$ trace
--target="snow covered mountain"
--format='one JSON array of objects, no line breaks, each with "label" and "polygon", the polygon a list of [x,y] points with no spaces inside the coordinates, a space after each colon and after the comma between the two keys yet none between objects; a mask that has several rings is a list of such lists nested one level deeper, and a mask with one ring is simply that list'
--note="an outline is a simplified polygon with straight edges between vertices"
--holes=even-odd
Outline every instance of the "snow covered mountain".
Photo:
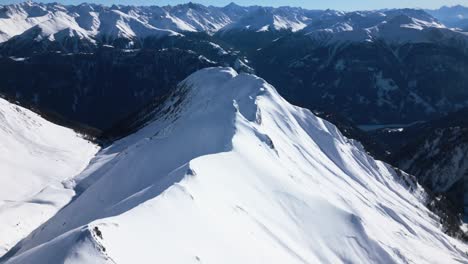
[{"label": "snow covered mountain", "polygon": [[408,9],[398,9],[386,11],[370,11],[348,12],[327,11],[318,17],[303,30],[314,39],[325,44],[329,44],[339,42],[365,42],[384,41],[392,44],[413,43],[426,43],[447,41],[453,38],[459,38],[464,39],[464,36],[449,29],[432,16],[422,10]]},{"label": "snow covered mountain", "polygon": [[368,156],[359,144],[342,136],[335,126],[313,115],[310,111],[290,105],[264,80],[253,75],[239,74],[230,68],[208,68],[194,73],[179,85],[162,105],[146,116],[147,123],[139,131],[116,142],[99,152],[85,171],[70,181],[78,195],[51,219],[19,243],[1,259],[1,263],[144,263],[151,262],[174,263],[364,263],[454,263],[467,262],[467,246],[443,234],[439,227],[438,218],[426,208],[426,194],[409,175],[397,172],[387,165]]},{"label": "snow covered mountain", "polygon": [[371,41],[377,39],[383,39],[393,42],[420,42],[433,41],[443,37],[430,31],[438,28],[444,36],[453,33],[437,20],[422,10],[407,9],[382,11],[349,12],[310,10],[291,7],[281,7],[277,8],[257,6],[242,7],[232,3],[224,7],[204,6],[200,4],[190,3],[173,6],[130,6],[114,5],[110,7],[92,4],[81,4],[76,6],[62,5],[56,3],[44,4],[29,1],[18,4],[0,6],[0,43],[10,41],[10,46],[19,45],[25,46],[34,44],[46,47],[58,43],[72,52],[82,51],[103,43],[130,48],[138,46],[136,42],[149,37],[156,38],[178,36],[188,32],[204,32],[212,35],[217,32],[242,31],[260,32],[290,30],[294,32],[303,31],[322,41]]},{"label": "snow covered mountain", "polygon": [[234,28],[240,27],[244,29],[259,30],[266,30],[270,27],[274,30],[292,29],[294,31],[304,28],[309,19],[306,15],[306,11],[298,8],[267,8],[256,6],[246,8],[231,4],[222,8],[191,3],[173,6],[160,7],[156,6],[118,6],[114,5],[110,7],[92,4],[83,4],[75,6],[66,6],[55,3],[51,4],[43,4],[29,1],[24,3],[0,6],[0,42],[4,42],[16,36],[14,43],[29,41],[40,42],[44,41],[56,41],[64,45],[85,45],[81,41],[91,46],[97,42],[112,43],[117,40],[127,40],[127,45],[132,46],[132,40],[152,37],[176,36],[184,32],[201,32],[214,33],[225,27]]},{"label": "snow covered mountain", "polygon": [[[230,66],[243,71],[253,72],[275,85],[287,100],[302,107],[338,114],[357,124],[400,124],[436,118],[468,106],[468,48],[466,36],[448,28],[437,19],[422,10],[408,9],[348,12],[312,10],[288,7],[274,8],[254,6],[244,7],[233,4],[222,7],[205,6],[193,3],[174,6],[106,6],[87,4],[72,6],[27,2],[20,4],[3,6],[0,21],[10,35],[19,34],[0,44],[0,71],[7,73],[0,81],[0,93],[23,103],[56,112],[65,117],[103,130],[148,104],[156,96],[160,96],[194,71],[207,66]],[[153,28],[175,32],[164,37]],[[107,100],[110,93],[115,100]],[[29,78],[22,78],[26,72]]]},{"label": "snow covered mountain", "polygon": [[97,5],[87,4],[76,6],[64,6],[56,3],[50,4],[41,4],[28,1],[23,3],[3,6],[1,10],[2,14],[0,21],[0,30],[3,41],[10,40],[10,45],[30,46],[35,44],[47,47],[54,44],[62,45],[73,51],[82,51],[84,46],[95,46],[98,41],[110,43],[124,39],[126,44],[131,46],[132,40],[150,36],[154,37],[175,36],[179,34],[170,30],[157,28],[146,21],[137,13],[131,9],[122,11],[122,7],[109,8]]},{"label": "snow covered mountain", "polygon": [[295,32],[301,30],[306,27],[311,20],[311,11],[305,10],[300,8],[286,7],[282,7],[276,8],[255,6],[249,8],[249,12],[238,20],[221,29],[221,31],[241,30],[245,30],[259,32],[266,31],[289,30]]},{"label": "snow covered mountain", "polygon": [[28,110],[10,103],[4,99],[0,99],[0,209],[0,256],[35,229],[52,216],[72,199],[74,193],[64,181],[75,176],[85,168],[98,149],[95,145],[84,139],[71,130],[53,124],[45,120],[38,115]]},{"label": "snow covered mountain", "polygon": [[[248,52],[251,63],[257,74],[279,88],[280,93],[289,101],[300,106],[327,112],[338,113],[357,124],[408,124],[416,121],[433,119],[468,106],[468,95],[466,85],[465,59],[468,55],[468,36],[446,27],[433,17],[421,10],[403,9],[382,11],[342,12],[327,10],[315,19],[304,29],[293,34],[264,34],[263,38],[270,41],[263,41],[236,40],[236,35],[226,39],[238,47]],[[248,46],[256,46],[249,50]]]}]

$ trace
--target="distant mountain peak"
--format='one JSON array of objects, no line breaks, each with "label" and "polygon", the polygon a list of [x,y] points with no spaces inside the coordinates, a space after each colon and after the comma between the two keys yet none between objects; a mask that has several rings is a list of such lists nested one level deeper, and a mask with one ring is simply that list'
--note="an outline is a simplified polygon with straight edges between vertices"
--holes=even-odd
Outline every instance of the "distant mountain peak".
[{"label": "distant mountain peak", "polygon": [[[368,41],[369,29],[383,23],[398,23],[394,16],[405,15],[399,19],[408,25],[416,24],[415,28],[425,28],[430,27],[443,28],[443,25],[423,10],[409,9],[398,9],[382,11],[368,11],[346,12],[333,10],[317,11],[313,12],[305,9],[285,6],[276,8],[272,7],[258,6],[242,7],[233,2],[223,7],[206,6],[193,2],[160,8],[156,6],[127,6],[119,5],[105,6],[82,4],[77,6],[67,5],[44,4],[32,2],[26,2],[16,5],[6,5],[0,13],[0,17],[5,18],[0,25],[0,42],[4,42],[12,38],[12,43],[6,46],[18,47],[17,39],[21,39],[23,43],[27,43],[27,36],[20,36],[32,28],[42,24],[48,24],[47,32],[51,35],[40,39],[56,39],[52,36],[65,28],[70,28],[69,32],[80,32],[79,39],[92,40],[91,43],[100,43],[104,39],[107,45],[115,41],[122,43],[127,47],[149,36],[157,38],[172,36],[181,36],[186,32],[205,32],[210,34],[235,30],[256,32],[275,31],[301,31],[307,33],[319,32],[319,36],[331,40],[339,40]],[[60,45],[66,46],[76,42],[70,41],[65,38],[57,38],[64,40]],[[30,46],[37,42],[31,39],[29,44],[22,46]],[[335,35],[345,32],[345,36]],[[51,43],[43,43],[45,48]]]},{"label": "distant mountain peak", "polygon": [[240,8],[242,7],[234,2],[231,2],[224,7],[226,8]]}]

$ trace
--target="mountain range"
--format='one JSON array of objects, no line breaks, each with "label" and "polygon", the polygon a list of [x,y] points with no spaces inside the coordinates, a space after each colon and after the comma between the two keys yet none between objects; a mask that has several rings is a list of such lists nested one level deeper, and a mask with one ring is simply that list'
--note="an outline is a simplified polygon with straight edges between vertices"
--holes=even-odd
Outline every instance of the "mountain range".
[{"label": "mountain range", "polygon": [[[95,4],[85,4],[70,6],[55,3],[49,4],[40,4],[29,1],[18,4],[1,6],[0,15],[0,42],[8,42],[18,45],[31,45],[34,41],[36,46],[52,45],[57,43],[69,51],[88,50],[99,44],[115,44],[121,47],[133,48],[142,44],[137,42],[148,37],[157,38],[181,36],[188,32],[205,32],[209,34],[222,33],[233,31],[248,31],[259,32],[289,30],[293,32],[301,31],[323,41],[338,40],[361,41],[372,41],[378,39],[384,39],[392,42],[431,41],[454,37],[445,25],[422,10],[405,9],[384,11],[344,12],[329,10],[323,11],[289,7],[274,8],[259,6],[242,7],[232,3],[224,7],[205,6],[193,3],[170,6],[128,6],[114,5],[109,7]],[[433,28],[441,29],[441,36],[434,36],[424,30]]]},{"label": "mountain range", "polygon": [[425,10],[430,14],[446,25],[450,27],[455,28],[459,30],[466,31],[468,30],[468,8],[461,5],[457,5],[455,6],[445,6],[435,10]]},{"label": "mountain range", "polygon": [[0,263],[145,263],[149,260],[170,263],[230,262],[235,263],[323,263],[466,263],[466,245],[457,239],[467,239],[463,218],[464,177],[468,176],[468,132],[465,118],[468,107],[468,40],[464,6],[446,7],[436,10],[404,9],[347,12],[289,7],[240,6],[232,3],[222,8],[191,3],[172,6],[74,5],[27,2],[0,6],[0,87],[0,136],[0,168],[10,176],[0,180],[0,233]]},{"label": "mountain range", "polygon": [[[0,66],[15,76],[31,70],[30,81],[14,77],[0,83],[1,92],[23,103],[32,103],[50,111],[61,113],[76,121],[106,128],[126,113],[89,120],[78,106],[91,110],[119,112],[120,101],[110,108],[97,97],[87,98],[88,94],[102,93],[106,86],[98,79],[117,80],[119,73],[113,70],[94,76],[93,72],[102,68],[104,62],[119,65],[122,58],[126,67],[138,67],[124,74],[139,73],[133,78],[140,90],[134,92],[125,85],[126,98],[131,98],[126,114],[137,110],[148,102],[144,94],[159,95],[200,67],[184,61],[170,61],[184,75],[177,75],[175,82],[155,81],[148,74],[159,70],[171,71],[174,67],[168,64],[167,69],[141,69],[130,60],[150,60],[154,52],[159,57],[175,56],[192,60],[199,58],[200,62],[195,64],[228,66],[256,73],[275,85],[286,98],[297,105],[339,113],[358,124],[387,123],[410,123],[442,116],[468,106],[468,93],[464,87],[466,76],[467,37],[462,33],[452,30],[423,10],[404,9],[379,11],[341,12],[331,10],[315,11],[289,7],[271,8],[258,6],[242,7],[232,4],[225,7],[208,7],[193,3],[166,7],[107,6],[88,4],[72,6],[26,2],[19,4],[2,6],[0,30],[4,36],[0,51],[4,58]],[[34,83],[51,88],[36,91]],[[64,99],[50,101],[49,97]],[[112,84],[118,95],[121,91]],[[372,115],[361,115],[368,111]],[[59,80],[62,73],[66,78]]]}]

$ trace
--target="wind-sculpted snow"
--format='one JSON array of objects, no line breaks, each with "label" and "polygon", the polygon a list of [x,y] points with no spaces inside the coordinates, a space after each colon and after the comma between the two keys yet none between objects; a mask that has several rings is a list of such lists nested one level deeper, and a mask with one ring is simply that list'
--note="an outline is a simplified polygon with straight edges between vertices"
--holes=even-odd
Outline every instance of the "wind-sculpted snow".
[{"label": "wind-sculpted snow", "polygon": [[98,149],[95,145],[82,138],[71,130],[60,127],[45,120],[33,112],[0,99],[0,235],[0,255],[2,255],[19,241],[55,214],[58,210],[69,202],[74,194],[73,190],[66,188],[61,182],[74,176],[82,171]]},{"label": "wind-sculpted snow", "polygon": [[359,144],[342,136],[335,126],[313,115],[310,111],[290,105],[265,81],[253,75],[237,73],[231,68],[208,68],[195,73],[183,81],[145,127],[99,152],[87,169],[70,183],[79,194],[72,202],[15,247],[1,261],[8,263],[467,263],[466,245],[441,233],[437,217],[425,207],[425,193],[407,174],[395,172],[391,167],[368,156]]}]

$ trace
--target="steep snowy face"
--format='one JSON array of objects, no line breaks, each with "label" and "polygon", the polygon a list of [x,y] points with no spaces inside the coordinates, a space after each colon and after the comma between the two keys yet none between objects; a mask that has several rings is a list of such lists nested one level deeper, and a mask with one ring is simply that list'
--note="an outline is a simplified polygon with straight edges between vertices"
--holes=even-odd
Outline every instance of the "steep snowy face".
[{"label": "steep snowy face", "polygon": [[53,124],[45,120],[33,112],[0,99],[0,235],[0,256],[53,215],[62,207],[69,202],[74,193],[61,182],[81,172],[87,165],[92,156],[97,152],[97,147],[81,137],[71,130]]},{"label": "steep snowy face", "polygon": [[395,172],[391,167],[368,156],[359,144],[342,136],[335,126],[313,115],[310,111],[290,105],[265,81],[253,75],[239,74],[230,68],[208,68],[195,73],[182,82],[165,103],[148,116],[151,121],[136,133],[122,139],[98,153],[88,168],[72,181],[79,195],[71,203],[20,243],[1,260],[7,263],[139,263],[155,262],[170,263],[450,263],[466,262],[466,246],[442,233],[437,218],[425,208],[425,193],[407,174]]}]

